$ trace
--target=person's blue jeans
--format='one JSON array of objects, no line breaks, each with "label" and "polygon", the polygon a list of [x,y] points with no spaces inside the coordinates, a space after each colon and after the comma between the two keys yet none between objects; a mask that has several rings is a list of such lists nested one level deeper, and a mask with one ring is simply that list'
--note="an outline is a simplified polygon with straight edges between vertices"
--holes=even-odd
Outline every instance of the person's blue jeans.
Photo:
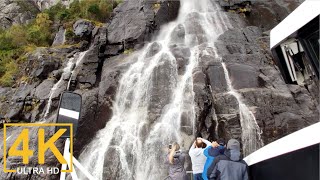
[{"label": "person's blue jeans", "polygon": [[202,173],[197,173],[199,174],[193,174],[193,180],[203,180],[202,175]]}]

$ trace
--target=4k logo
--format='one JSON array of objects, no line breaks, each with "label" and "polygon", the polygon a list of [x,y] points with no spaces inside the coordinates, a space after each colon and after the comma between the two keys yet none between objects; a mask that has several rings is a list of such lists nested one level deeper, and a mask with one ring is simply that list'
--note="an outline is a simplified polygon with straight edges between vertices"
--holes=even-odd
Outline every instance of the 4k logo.
[{"label": "4k logo", "polygon": [[[62,170],[62,172],[72,172],[73,168],[72,167],[72,159],[73,155],[72,148],[72,133],[73,135],[72,128],[72,124],[56,124],[52,123],[48,124],[43,124],[21,123],[15,123],[11,124],[4,124],[4,150],[3,154],[4,160],[4,172],[17,172],[17,169],[7,169],[7,157],[16,157],[14,156],[22,157],[22,162],[25,166],[29,164],[29,157],[33,156],[35,151],[37,151],[38,160],[38,164],[43,165],[45,162],[45,152],[50,149],[51,151],[57,159],[59,163],[64,164],[68,164],[70,170]],[[71,128],[70,129],[70,159],[65,159],[65,158],[54,144],[67,130],[67,128]],[[11,146],[7,153],[7,126],[24,127]],[[37,136],[38,140],[38,144],[37,149],[29,149],[29,135],[30,131],[29,131],[28,127],[39,127]],[[65,128],[61,128],[46,141],[45,138],[45,131],[44,127],[49,127],[55,126],[64,127],[67,127]],[[21,145],[21,148],[18,147]]]}]

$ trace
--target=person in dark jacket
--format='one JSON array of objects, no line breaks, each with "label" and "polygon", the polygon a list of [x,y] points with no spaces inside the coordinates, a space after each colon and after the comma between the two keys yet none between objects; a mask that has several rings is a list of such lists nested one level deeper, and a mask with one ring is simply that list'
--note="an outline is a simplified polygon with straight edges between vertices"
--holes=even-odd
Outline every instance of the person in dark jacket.
[{"label": "person in dark jacket", "polygon": [[240,157],[240,142],[235,139],[230,139],[227,144],[227,148],[225,151],[223,155],[218,155],[220,156],[215,157],[214,161],[210,166],[207,172],[208,179],[211,180],[248,180],[248,173],[247,171],[248,167],[245,161],[243,161]]},{"label": "person in dark jacket", "polygon": [[168,154],[165,162],[167,163],[165,164],[169,164],[169,176],[165,179],[176,180],[187,180],[187,175],[184,166],[186,154],[180,151],[180,147],[178,143],[174,142],[176,143],[173,143],[171,149],[169,149],[169,154]]}]

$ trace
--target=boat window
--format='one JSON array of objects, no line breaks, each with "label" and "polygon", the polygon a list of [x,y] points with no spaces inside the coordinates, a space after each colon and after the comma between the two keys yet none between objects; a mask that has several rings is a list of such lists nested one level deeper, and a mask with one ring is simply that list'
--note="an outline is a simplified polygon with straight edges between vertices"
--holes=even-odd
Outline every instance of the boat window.
[{"label": "boat window", "polygon": [[301,29],[299,34],[299,38],[303,47],[310,62],[314,69],[314,71],[318,78],[319,78],[319,65],[320,61],[319,54],[319,16],[307,24],[304,28]]}]

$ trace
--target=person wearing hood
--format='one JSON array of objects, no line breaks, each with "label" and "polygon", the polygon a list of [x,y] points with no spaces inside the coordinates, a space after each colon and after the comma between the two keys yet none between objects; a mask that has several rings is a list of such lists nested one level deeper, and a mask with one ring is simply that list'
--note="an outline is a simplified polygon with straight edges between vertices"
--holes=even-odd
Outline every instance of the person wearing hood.
[{"label": "person wearing hood", "polygon": [[220,156],[215,157],[214,161],[210,166],[207,172],[207,176],[209,180],[218,180],[216,179],[223,180],[248,180],[248,173],[247,171],[248,167],[245,161],[240,158],[240,142],[235,139],[230,139],[227,144],[227,148],[224,153],[223,155],[218,155]]},{"label": "person wearing hood", "polygon": [[197,138],[194,142],[192,146],[190,147],[189,154],[191,158],[193,174],[194,180],[203,180],[202,175],[204,167],[204,165],[206,161],[206,157],[204,154],[204,148],[207,146],[211,146],[211,142],[202,138]]}]

